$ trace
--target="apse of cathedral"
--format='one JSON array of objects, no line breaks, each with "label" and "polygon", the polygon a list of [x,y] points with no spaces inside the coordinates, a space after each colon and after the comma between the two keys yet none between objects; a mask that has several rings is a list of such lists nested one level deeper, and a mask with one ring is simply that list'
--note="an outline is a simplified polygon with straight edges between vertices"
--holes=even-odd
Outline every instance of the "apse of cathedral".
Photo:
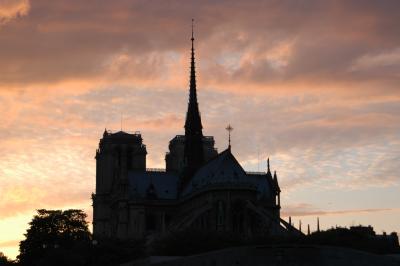
[{"label": "apse of cathedral", "polygon": [[213,136],[204,136],[197,96],[193,31],[192,30],[189,99],[184,128],[184,135],[177,135],[169,143],[169,150],[165,157],[166,169],[146,169],[146,159],[147,151],[140,132],[131,133],[120,131],[115,133],[105,130],[96,153],[96,191],[93,195],[93,233],[96,238],[138,239],[161,235],[176,231],[190,229],[209,231],[222,231],[236,233],[247,236],[264,234],[269,235],[283,235],[299,233],[294,227],[280,218],[280,189],[276,172],[271,173],[269,162],[266,172],[246,172],[232,153],[230,143],[227,149],[218,154]]}]

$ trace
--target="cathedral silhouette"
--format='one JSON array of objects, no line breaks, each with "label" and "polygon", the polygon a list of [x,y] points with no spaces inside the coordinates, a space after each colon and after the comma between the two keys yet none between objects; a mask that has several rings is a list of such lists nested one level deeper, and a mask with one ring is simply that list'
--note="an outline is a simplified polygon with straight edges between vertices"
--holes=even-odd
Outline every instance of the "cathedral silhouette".
[{"label": "cathedral silhouette", "polygon": [[232,232],[246,236],[263,235],[275,236],[279,235],[302,234],[290,224],[280,217],[280,189],[276,173],[272,175],[269,164],[266,172],[246,172],[232,153],[230,143],[227,149],[220,153],[214,148],[214,138],[210,136],[203,136],[202,125],[197,98],[196,82],[194,40],[192,29],[189,100],[185,124],[185,134],[175,136],[169,143],[169,152],[165,155],[166,169],[146,169],[146,159],[147,151],[139,131],[133,134],[122,131],[113,133],[105,130],[96,153],[96,193],[92,195],[93,205],[93,234],[96,239],[107,238],[130,239],[149,239],[176,231],[192,228],[198,230]]}]

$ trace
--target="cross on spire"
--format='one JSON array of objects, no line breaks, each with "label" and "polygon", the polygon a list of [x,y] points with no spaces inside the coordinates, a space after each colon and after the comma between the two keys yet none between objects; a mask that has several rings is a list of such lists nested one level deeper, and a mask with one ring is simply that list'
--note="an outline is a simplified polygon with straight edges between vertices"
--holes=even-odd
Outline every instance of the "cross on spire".
[{"label": "cross on spire", "polygon": [[228,125],[226,128],[226,129],[228,132],[228,147],[230,150],[231,146],[231,132],[233,131],[233,127],[229,124]]}]

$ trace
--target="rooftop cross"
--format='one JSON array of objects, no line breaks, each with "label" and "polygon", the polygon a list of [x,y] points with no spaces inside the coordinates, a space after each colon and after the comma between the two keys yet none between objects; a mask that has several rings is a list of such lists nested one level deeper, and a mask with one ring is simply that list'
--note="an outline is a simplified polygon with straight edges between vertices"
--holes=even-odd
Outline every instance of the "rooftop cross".
[{"label": "rooftop cross", "polygon": [[231,131],[233,131],[233,127],[229,124],[228,125],[226,128],[226,129],[228,132],[228,145],[229,143],[228,147],[230,150],[231,146]]}]

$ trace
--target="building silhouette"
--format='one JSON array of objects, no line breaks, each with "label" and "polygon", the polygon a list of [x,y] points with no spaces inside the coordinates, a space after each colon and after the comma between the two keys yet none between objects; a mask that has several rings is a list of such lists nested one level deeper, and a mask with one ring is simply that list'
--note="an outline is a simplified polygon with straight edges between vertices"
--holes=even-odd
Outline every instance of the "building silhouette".
[{"label": "building silhouette", "polygon": [[117,238],[122,239],[147,238],[164,234],[168,232],[193,228],[200,230],[233,232],[248,236],[263,234],[274,235],[301,234],[290,224],[280,218],[280,189],[276,172],[272,176],[268,158],[268,167],[266,172],[246,172],[232,153],[230,146],[219,154],[214,146],[214,137],[203,135],[201,118],[197,96],[193,31],[192,30],[189,100],[185,124],[185,134],[175,136],[169,143],[169,152],[165,155],[166,169],[146,169],[146,159],[147,151],[140,132],[132,133],[121,131],[115,133],[105,130],[96,153],[96,191],[93,195],[93,233],[95,238]]}]

